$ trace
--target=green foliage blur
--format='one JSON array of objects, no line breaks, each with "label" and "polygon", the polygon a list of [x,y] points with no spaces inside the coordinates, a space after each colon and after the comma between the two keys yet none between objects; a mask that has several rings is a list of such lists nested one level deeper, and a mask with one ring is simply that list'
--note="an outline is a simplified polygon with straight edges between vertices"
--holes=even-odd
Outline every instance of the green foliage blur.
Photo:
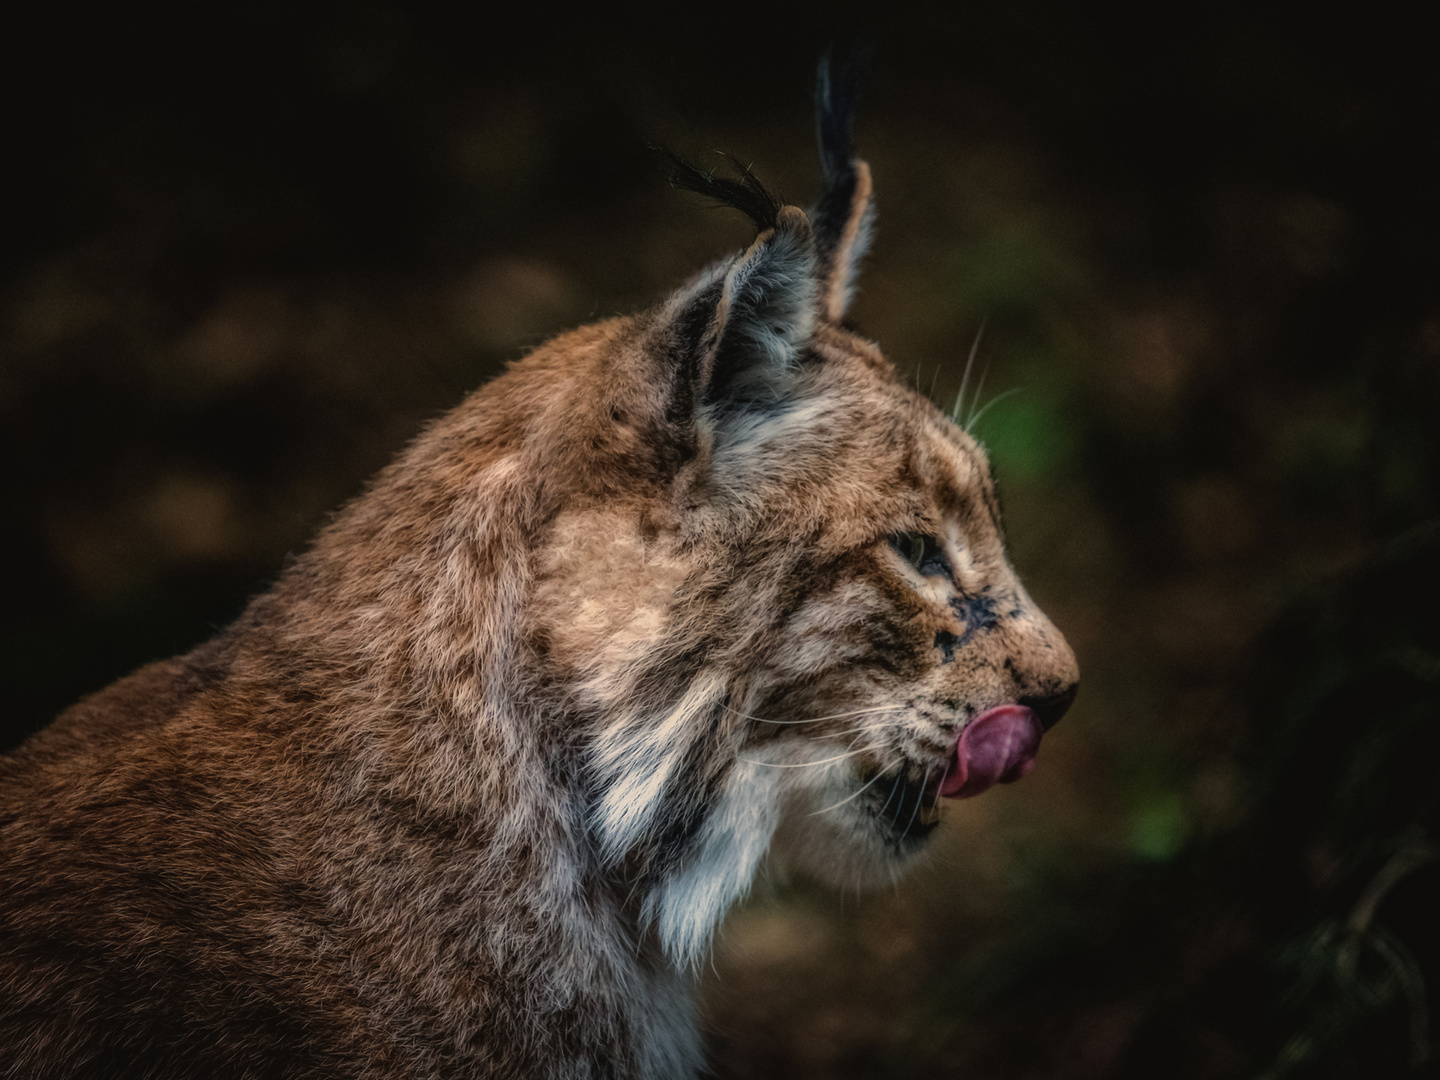
[{"label": "green foliage blur", "polygon": [[1440,719],[1440,533],[1440,188],[1434,168],[1440,76],[1423,16],[1369,10],[1303,18],[1278,3],[1129,10],[1045,1],[879,10],[844,3],[745,11],[707,7],[565,16],[448,5],[362,0],[353,4],[48,6],[18,15],[3,38],[8,188],[0,255],[0,497],[6,512],[0,675],[7,692],[0,748],[10,748],[68,704],[146,661],[184,651],[222,627],[419,426],[553,332],[647,304],[750,237],[746,223],[666,187],[653,141],[707,164],[732,151],[794,202],[818,192],[809,107],[815,61],[832,42],[874,44],[856,137],[877,178],[878,232],[854,312],[856,326],[990,450],[1016,567],[1080,655],[1084,690],[1027,781],[951,807],[928,864],[886,892],[837,896],[772,866],[724,927],[701,995],[720,1077],[1353,1078],[1440,1076],[1437,783]]}]

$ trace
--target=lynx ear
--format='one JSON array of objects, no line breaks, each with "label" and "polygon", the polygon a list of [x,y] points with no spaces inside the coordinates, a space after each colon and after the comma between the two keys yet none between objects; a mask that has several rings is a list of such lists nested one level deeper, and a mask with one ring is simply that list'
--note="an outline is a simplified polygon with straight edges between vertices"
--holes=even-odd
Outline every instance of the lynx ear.
[{"label": "lynx ear", "polygon": [[853,156],[852,119],[857,77],[854,67],[838,79],[832,79],[828,59],[821,61],[817,74],[816,115],[820,155],[826,190],[813,213],[823,318],[839,323],[853,298],[859,263],[869,246],[873,219],[871,175],[867,164]]},{"label": "lynx ear", "polygon": [[795,206],[775,204],[768,225],[742,255],[710,269],[668,301],[661,312],[661,326],[670,340],[670,350],[697,400],[706,404],[732,402],[739,404],[761,397],[798,363],[813,330],[816,306],[815,250],[813,229],[805,213]]}]

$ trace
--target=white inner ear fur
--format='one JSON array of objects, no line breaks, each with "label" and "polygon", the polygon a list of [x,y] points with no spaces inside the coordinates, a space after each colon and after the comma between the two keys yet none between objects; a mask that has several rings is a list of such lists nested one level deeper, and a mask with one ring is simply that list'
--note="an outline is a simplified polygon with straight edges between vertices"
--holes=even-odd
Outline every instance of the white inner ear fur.
[{"label": "white inner ear fur", "polygon": [[813,238],[808,219],[795,207],[784,207],[777,228],[761,233],[727,275],[716,315],[722,325],[721,338],[737,338],[746,356],[782,369],[793,366],[813,331],[816,289]]}]

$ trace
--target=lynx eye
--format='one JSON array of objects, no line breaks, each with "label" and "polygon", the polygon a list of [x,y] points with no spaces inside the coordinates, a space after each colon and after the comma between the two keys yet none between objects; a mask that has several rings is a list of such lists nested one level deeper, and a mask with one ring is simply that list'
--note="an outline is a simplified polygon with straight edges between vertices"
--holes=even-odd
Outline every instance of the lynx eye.
[{"label": "lynx eye", "polygon": [[948,576],[950,572],[949,564],[939,541],[931,536],[912,533],[898,533],[890,538],[891,547],[913,568],[923,576]]}]

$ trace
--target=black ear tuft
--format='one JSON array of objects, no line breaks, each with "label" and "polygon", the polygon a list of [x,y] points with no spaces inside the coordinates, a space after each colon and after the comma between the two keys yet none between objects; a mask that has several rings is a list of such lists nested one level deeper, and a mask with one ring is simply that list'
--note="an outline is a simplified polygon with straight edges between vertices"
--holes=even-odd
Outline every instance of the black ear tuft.
[{"label": "black ear tuft", "polygon": [[816,101],[816,123],[823,178],[826,188],[812,215],[815,230],[818,275],[822,283],[822,309],[825,317],[837,323],[843,316],[853,294],[858,262],[868,247],[872,213],[871,182],[868,166],[854,156],[852,129],[854,111],[864,59],[860,55],[834,73],[828,57],[822,59],[817,70]]},{"label": "black ear tuft", "polygon": [[[862,72],[862,58],[856,58],[833,72],[829,55],[821,59],[817,69],[815,100],[817,133],[823,176],[827,189],[826,196],[821,201],[822,208],[832,196],[843,194],[839,187],[854,182],[853,118]],[[850,201],[848,197],[838,204],[836,216],[842,224],[848,213]]]},{"label": "black ear tuft", "polygon": [[735,168],[739,175],[738,179],[718,176],[714,171],[706,171],[662,147],[656,145],[655,149],[666,157],[671,167],[670,180],[673,186],[702,194],[720,205],[737,209],[746,214],[760,230],[774,229],[783,201],[767,189],[749,167],[730,154],[723,155]]}]

